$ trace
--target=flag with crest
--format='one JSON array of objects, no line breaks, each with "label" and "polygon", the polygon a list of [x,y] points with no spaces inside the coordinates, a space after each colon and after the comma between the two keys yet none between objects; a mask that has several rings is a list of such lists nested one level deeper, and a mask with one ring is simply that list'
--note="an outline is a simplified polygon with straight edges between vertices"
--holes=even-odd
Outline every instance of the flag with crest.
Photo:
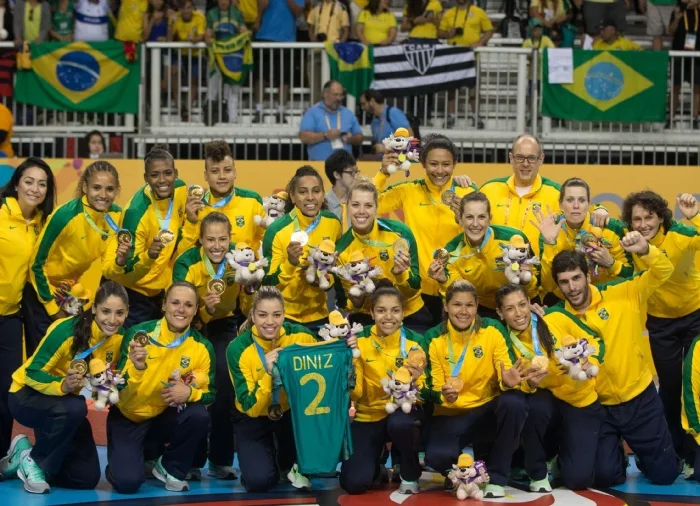
[{"label": "flag with crest", "polygon": [[336,43],[326,42],[326,48],[330,69],[331,79],[338,81],[351,96],[358,97],[369,88],[374,79],[374,67],[373,48],[355,42],[343,43]]},{"label": "flag with crest", "polygon": [[253,55],[249,32],[244,32],[233,36],[227,40],[223,41],[215,40],[208,49],[209,53],[210,76],[218,71],[222,78],[224,84],[235,85],[239,85],[244,82],[250,70],[253,66]]}]

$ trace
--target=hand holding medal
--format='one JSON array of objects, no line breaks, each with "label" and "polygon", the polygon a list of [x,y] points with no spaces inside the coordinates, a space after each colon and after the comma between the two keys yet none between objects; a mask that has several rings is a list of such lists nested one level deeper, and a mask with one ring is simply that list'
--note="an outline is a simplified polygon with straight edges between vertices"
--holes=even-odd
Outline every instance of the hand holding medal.
[{"label": "hand holding medal", "polygon": [[191,185],[188,189],[188,195],[185,207],[187,218],[191,223],[197,223],[198,218],[198,214],[205,205],[202,199],[204,195],[204,189],[198,185]]},{"label": "hand holding medal", "polygon": [[394,265],[391,273],[397,276],[408,270],[411,266],[409,252],[409,245],[405,238],[400,238],[394,243],[393,247],[395,255],[394,256]]},{"label": "hand holding medal", "polygon": [[139,330],[134,335],[131,342],[129,344],[130,348],[129,353],[129,358],[137,370],[141,370],[145,369],[146,365],[147,352],[146,347],[149,343],[149,335],[145,331]]},{"label": "hand holding medal", "polygon": [[87,362],[83,359],[74,359],[70,364],[66,375],[61,385],[61,390],[65,393],[71,393],[82,386],[83,379],[88,370]]}]

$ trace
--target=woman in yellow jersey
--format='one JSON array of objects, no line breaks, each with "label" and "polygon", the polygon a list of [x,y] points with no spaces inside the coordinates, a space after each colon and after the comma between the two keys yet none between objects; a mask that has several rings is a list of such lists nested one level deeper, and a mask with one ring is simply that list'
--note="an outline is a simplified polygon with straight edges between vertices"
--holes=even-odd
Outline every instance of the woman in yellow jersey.
[{"label": "woman in yellow jersey", "polygon": [[142,323],[131,328],[123,340],[119,365],[125,380],[118,404],[110,409],[107,420],[108,465],[105,471],[106,478],[118,493],[130,494],[137,492],[144,479],[144,448],[168,447],[152,466],[153,476],[165,484],[168,491],[185,491],[190,489],[186,479],[192,468],[203,467],[204,461],[195,463],[202,440],[206,438],[209,422],[206,406],[213,402],[215,395],[214,364],[215,360],[213,348],[206,338],[190,326],[199,302],[195,286],[188,282],[175,282],[166,292],[163,304],[164,318]]},{"label": "woman in yellow jersey", "polygon": [[[118,359],[124,331],[122,327],[128,312],[128,297],[123,287],[109,280],[98,289],[93,307],[77,316],[59,320],[52,324],[32,357],[14,373],[9,400],[9,410],[17,422],[35,430],[36,442],[33,448],[26,435],[18,435],[12,442],[8,456],[0,461],[0,471],[5,480],[16,475],[24,482],[24,487],[27,492],[41,494],[50,492],[49,481],[59,487],[79,489],[94,489],[99,481],[101,472],[91,426],[87,418],[87,403],[79,393],[86,380],[85,375],[92,359],[99,360],[113,371]],[[117,384],[122,383],[121,375],[116,374],[114,379]]]},{"label": "woman in yellow jersey", "polygon": [[437,29],[443,8],[439,0],[408,0],[404,8],[403,16],[401,27],[404,32],[408,31],[410,40],[417,43],[424,42],[428,42],[437,43],[438,38],[437,33]]},{"label": "woman in yellow jersey", "polygon": [[619,278],[629,278],[633,272],[632,257],[620,246],[620,240],[624,235],[624,227],[616,221],[610,221],[606,227],[598,228],[593,225],[590,210],[590,189],[587,183],[579,178],[570,178],[562,184],[559,197],[559,205],[563,214],[551,220],[542,209],[534,213],[539,222],[535,224],[540,232],[539,247],[542,257],[540,280],[545,292],[554,293],[558,298],[563,298],[554,283],[551,274],[551,265],[554,257],[560,251],[586,248],[586,255],[591,265],[592,280],[593,284],[604,283]]},{"label": "woman in yellow jersey", "polygon": [[118,237],[112,237],[112,243],[103,258],[102,269],[104,277],[121,283],[127,290],[130,302],[130,312],[124,327],[129,328],[135,324],[160,318],[164,291],[170,283],[171,273],[171,258],[175,251],[178,234],[183,224],[185,204],[187,197],[187,186],[178,177],[173,158],[164,146],[156,145],[144,158],[145,171],[144,179],[147,184],[135,193],[124,210],[122,227],[128,231],[132,239],[127,255],[117,257]]},{"label": "woman in yellow jersey", "polygon": [[274,222],[265,233],[263,241],[263,255],[270,261],[263,284],[277,286],[284,297],[286,318],[293,323],[300,323],[315,332],[327,321],[328,314],[326,293],[318,287],[318,282],[311,284],[307,283],[304,273],[308,265],[307,258],[312,246],[318,247],[323,240],[330,240],[337,243],[341,235],[341,222],[335,215],[324,208],[324,191],[323,180],[317,171],[308,165],[298,169],[288,184],[287,191],[290,198],[286,215]]},{"label": "woman in yellow jersey", "polygon": [[23,329],[22,318],[30,316],[19,313],[23,290],[28,279],[29,262],[35,242],[48,216],[52,213],[56,197],[55,181],[50,167],[42,159],[30,157],[19,165],[12,175],[9,182],[0,191],[0,280],[0,373],[0,455],[4,455],[9,448],[13,422],[7,406],[7,397],[11,382],[12,373],[21,365],[23,356]]},{"label": "woman in yellow jersey", "polygon": [[700,482],[700,344],[700,335],[693,340],[684,361],[682,380],[682,413],[681,419],[683,428],[694,441],[692,445],[695,453],[694,462],[690,462],[686,465],[685,472],[686,479],[691,479]]},{"label": "woman in yellow jersey", "polygon": [[390,0],[369,0],[367,7],[361,11],[356,23],[356,34],[361,43],[365,45],[389,45],[393,43],[397,34],[397,22],[395,16],[389,9],[391,2]]},{"label": "woman in yellow jersey", "polygon": [[[504,250],[511,243],[528,248],[526,236],[520,231],[504,226],[491,225],[491,204],[482,192],[473,192],[461,199],[458,215],[463,231],[444,246],[449,254],[449,260],[445,265],[442,260],[434,259],[428,267],[428,274],[440,283],[442,291],[457,279],[465,279],[474,285],[479,295],[479,314],[483,317],[498,318],[495,296],[496,292],[503,284],[508,282],[504,272],[506,266],[503,260]],[[536,277],[535,272],[531,272],[531,279],[526,286],[528,294],[533,297],[537,294]],[[531,265],[520,265],[521,269],[531,270]]]},{"label": "woman in yellow jersey", "polygon": [[[118,172],[108,161],[97,161],[86,167],[77,184],[76,198],[58,207],[48,220],[33,250],[30,273],[31,286],[25,291],[23,302],[31,316],[25,329],[27,354],[32,354],[38,342],[42,338],[51,322],[68,315],[56,304],[55,295],[58,287],[65,282],[74,283],[87,271],[96,260],[102,258],[110,244],[109,238],[120,230],[122,211],[114,202],[120,188]],[[127,255],[128,243],[119,243],[117,255]]]},{"label": "woman in yellow jersey", "polygon": [[553,307],[540,314],[531,313],[529,298],[523,286],[508,284],[500,288],[496,295],[498,310],[507,327],[512,348],[517,358],[533,364],[537,356],[546,358],[547,367],[538,370],[523,389],[527,394],[528,414],[521,437],[525,460],[525,468],[530,478],[530,490],[534,492],[552,492],[547,475],[547,458],[558,454],[558,463],[564,485],[571,490],[583,490],[593,485],[597,442],[604,411],[595,391],[595,379],[575,380],[559,367],[553,349],[564,347],[572,338],[577,342],[584,339],[597,350],[583,365],[584,370],[598,366],[603,360],[604,350],[594,332],[563,308]]},{"label": "woman in yellow jersey", "polygon": [[241,290],[239,285],[234,283],[235,274],[224,256],[233,247],[230,243],[231,225],[227,217],[220,212],[212,212],[201,221],[200,246],[188,250],[177,259],[173,269],[173,282],[188,281],[194,285],[202,302],[199,312],[199,318],[205,325],[202,331],[212,344],[216,355],[216,375],[217,395],[209,410],[211,418],[211,430],[209,448],[209,474],[220,479],[235,479],[236,475],[232,467],[234,454],[232,407],[234,400],[234,393],[226,361],[226,350],[229,344],[236,336],[238,327],[237,304]]},{"label": "woman in yellow jersey", "polygon": [[[382,268],[382,276],[392,281],[404,297],[404,326],[416,332],[422,334],[429,328],[432,318],[421,297],[417,247],[413,234],[405,224],[395,220],[377,219],[378,191],[371,181],[364,178],[355,182],[348,193],[347,206],[351,228],[342,236],[337,245],[338,259],[339,265],[349,265],[356,258],[370,258],[372,265]],[[342,279],[342,287],[336,282],[336,292],[340,307],[346,307],[351,312],[348,320],[366,325],[372,324],[369,304],[370,298],[366,293],[358,298],[348,294],[353,282]]]},{"label": "woman in yellow jersey", "polygon": [[532,371],[527,369],[523,361],[517,361],[503,326],[498,322],[489,318],[480,318],[477,314],[478,300],[475,287],[465,280],[456,280],[446,290],[444,307],[446,318],[444,322],[430,330],[424,338],[429,351],[430,373],[427,384],[436,407],[429,427],[426,451],[426,464],[445,475],[457,461],[464,447],[471,443],[480,443],[490,440],[493,432],[489,427],[495,427],[495,438],[485,462],[491,480],[485,491],[485,497],[504,497],[504,487],[507,483],[513,452],[519,443],[521,431],[527,414],[527,407],[523,392],[514,389],[524,382],[530,380]]},{"label": "woman in yellow jersey", "polygon": [[280,470],[285,474],[295,488],[310,488],[311,484],[306,477],[298,473],[296,465],[296,450],[288,401],[283,389],[273,394],[272,371],[280,349],[293,344],[315,343],[316,339],[307,328],[285,321],[285,302],[278,288],[264,285],[256,292],[247,322],[248,326],[227,348],[226,358],[235,393],[235,405],[237,414],[234,427],[242,484],[248,492],[264,492],[275,486],[280,480]]},{"label": "woman in yellow jersey", "polygon": [[[434,252],[463,231],[455,216],[457,199],[452,199],[451,194],[461,197],[476,190],[476,187],[462,184],[469,182],[466,176],[453,176],[457,155],[456,147],[446,136],[435,134],[425,137],[420,153],[420,161],[426,171],[426,178],[401,182],[384,189],[388,179],[386,168],[390,163],[399,163],[396,155],[392,153],[384,156],[381,170],[375,177],[374,181],[380,191],[378,213],[382,215],[401,211],[405,222],[415,236],[418,248],[419,266],[422,285],[422,297],[432,316],[434,326],[441,321],[442,302],[439,296],[439,283],[428,276],[428,267],[433,259]],[[443,201],[443,195],[448,189],[455,194],[448,193]]]},{"label": "woman in yellow jersey", "polygon": [[[355,389],[351,393],[351,399],[355,402],[356,414],[351,428],[354,453],[349,459],[343,462],[340,477],[340,486],[349,494],[361,494],[368,490],[376,479],[380,478],[380,465],[385,444],[391,440],[393,449],[399,454],[401,484],[398,492],[406,494],[419,492],[418,481],[421,474],[419,458],[420,425],[424,419],[422,407],[416,405],[409,415],[399,409],[389,415],[386,410],[388,398],[382,387],[382,382],[390,374],[405,374],[407,369],[402,367],[408,358],[408,353],[414,349],[423,350],[423,337],[402,325],[404,316],[404,302],[401,292],[387,279],[378,280],[377,286],[370,299],[370,311],[375,324],[366,327],[358,337],[357,344],[362,356],[354,362],[357,376]],[[420,392],[425,384],[425,374],[421,372],[420,376],[412,380]]]}]

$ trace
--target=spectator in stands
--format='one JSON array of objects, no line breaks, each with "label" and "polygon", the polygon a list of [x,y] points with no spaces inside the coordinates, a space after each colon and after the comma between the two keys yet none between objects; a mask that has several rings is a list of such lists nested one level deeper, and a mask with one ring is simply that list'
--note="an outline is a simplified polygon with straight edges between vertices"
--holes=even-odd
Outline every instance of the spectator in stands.
[{"label": "spectator in stands", "polygon": [[106,142],[102,133],[96,130],[90,132],[83,138],[80,153],[80,158],[89,158],[94,159],[99,157],[106,152]]},{"label": "spectator in stands", "polygon": [[397,33],[397,21],[394,15],[389,9],[391,0],[369,0],[367,7],[360,12],[355,27],[357,40],[366,45],[390,45],[395,41]]},{"label": "spectator in stands", "polygon": [[0,103],[0,157],[15,157],[11,143],[13,132],[13,127],[14,121],[12,113],[5,105]]},{"label": "spectator in stands", "polygon": [[439,0],[407,0],[404,8],[401,26],[402,31],[409,32],[409,41],[416,43],[437,43],[438,39],[438,28],[440,21],[440,16],[443,10],[442,6]]},{"label": "spectator in stands", "polygon": [[[198,82],[203,79],[203,72],[206,66],[201,49],[186,49],[179,52],[173,53],[171,70],[172,74],[173,96],[176,101],[180,99],[180,81],[189,79],[189,84],[193,100],[198,100]],[[207,21],[204,14],[195,9],[193,0],[184,0],[181,9],[174,17],[170,34],[174,41],[198,43],[204,41],[207,25]],[[186,106],[182,111],[183,118],[189,118]]]},{"label": "spectator in stands", "polygon": [[346,230],[347,214],[345,207],[347,194],[351,186],[360,174],[355,157],[351,154],[344,150],[337,150],[328,157],[325,162],[325,173],[332,185],[332,189],[325,194],[325,200],[328,210],[334,214],[340,219],[342,226],[342,231]]},{"label": "spectator in stands", "polygon": [[312,42],[345,42],[349,36],[350,28],[349,17],[344,5],[338,0],[324,0],[312,8],[307,18],[309,32],[309,36]]},{"label": "spectator in stands", "polygon": [[[457,5],[446,11],[440,22],[439,37],[448,40],[448,44],[466,46],[474,48],[486,45],[493,34],[494,28],[488,16],[484,10],[473,4],[471,0],[457,0]],[[456,105],[457,99],[460,89],[453,92],[448,92],[448,110],[447,127],[451,128],[455,125]],[[471,89],[469,92],[465,93],[465,97],[470,104],[472,113],[472,122],[480,129],[485,128],[483,123],[479,118],[475,119],[476,111],[475,89]]]},{"label": "spectator in stands", "polygon": [[605,20],[612,19],[616,24],[617,29],[624,32],[626,25],[626,11],[630,6],[630,0],[574,0],[574,4],[578,9],[582,9],[585,25],[585,30],[588,35],[595,37],[599,33],[601,25]]},{"label": "spectator in stands", "polygon": [[[700,43],[698,39],[698,33],[700,26],[700,4],[698,0],[680,4],[675,8],[669,28],[669,32],[673,35],[672,44],[672,50],[696,51],[700,50]],[[700,57],[673,57],[672,75],[673,85],[673,93],[671,109],[675,113],[680,105],[680,91],[683,82],[689,82],[693,88],[692,107],[693,129],[698,129],[700,125]]]},{"label": "spectator in stands", "polygon": [[74,6],[72,0],[58,0],[54,7],[52,14],[52,25],[49,33],[52,40],[63,42],[71,42],[73,38],[75,20],[74,15]]},{"label": "spectator in stands", "polygon": [[[256,67],[254,75],[259,76],[262,70],[263,82],[258,81],[254,82],[256,101],[256,112],[254,122],[263,122],[263,104],[264,84],[279,88],[279,102],[278,123],[284,122],[285,111],[285,104],[289,97],[290,84],[301,82],[293,79],[293,74],[301,74],[301,56],[303,50],[287,49],[256,49],[254,57]],[[259,28],[255,35],[255,40],[263,42],[296,42],[296,18],[303,13],[305,5],[304,0],[260,0],[258,12]]]},{"label": "spectator in stands", "polygon": [[115,35],[114,36],[117,40],[125,42],[141,42],[145,40],[144,33],[144,17],[149,8],[149,0],[121,0],[121,4],[119,9]]},{"label": "spectator in stands", "polygon": [[[531,95],[532,81],[537,81],[542,74],[542,50],[546,48],[555,48],[556,46],[552,40],[548,36],[543,34],[544,24],[541,18],[534,17],[529,19],[528,28],[530,37],[524,41],[522,47],[532,49],[534,53],[529,56],[530,63],[529,72],[529,84],[528,95]],[[537,76],[533,76],[532,58],[535,52],[539,55],[538,66],[539,71]]]},{"label": "spectator in stands", "polygon": [[598,50],[642,50],[641,46],[629,39],[619,34],[617,30],[616,20],[608,20],[603,23],[602,29],[600,32],[600,38],[593,43],[593,49]]},{"label": "spectator in stands", "polygon": [[362,109],[368,114],[373,117],[371,124],[372,136],[372,152],[377,153],[385,153],[385,148],[382,143],[383,139],[388,138],[397,128],[406,128],[411,136],[414,134],[410,123],[403,111],[396,107],[390,106],[386,104],[383,94],[377,90],[369,89],[362,93],[360,100]]},{"label": "spectator in stands", "polygon": [[0,41],[15,41],[14,32],[14,24],[12,6],[8,6],[8,0],[0,0]]},{"label": "spectator in stands", "polygon": [[541,23],[543,35],[554,41],[561,41],[562,37],[562,30],[564,26],[571,18],[571,14],[567,8],[564,0],[531,0],[529,12],[531,19],[538,19]]},{"label": "spectator in stands", "polygon": [[108,0],[76,0],[75,5],[75,24],[74,41],[106,41],[109,37],[109,25],[110,9]]},{"label": "spectator in stands", "polygon": [[323,87],[322,101],[313,106],[307,110],[301,120],[299,136],[302,143],[308,145],[308,155],[310,160],[325,161],[335,150],[343,149],[349,153],[352,153],[352,145],[361,145],[363,141],[363,136],[361,128],[354,113],[341,104],[344,98],[345,92],[341,84],[336,81],[329,81]]},{"label": "spectator in stands", "polygon": [[15,0],[14,32],[17,42],[43,42],[48,40],[49,33],[51,25],[51,15],[48,3],[37,0]]},{"label": "spectator in stands", "polygon": [[172,24],[168,16],[168,10],[164,0],[150,0],[147,10],[143,17],[143,37],[144,41],[152,42],[159,41],[166,41],[172,39],[170,31]]},{"label": "spectator in stands", "polygon": [[647,19],[647,35],[653,36],[653,50],[661,50],[663,45],[662,37],[669,34],[669,27],[676,3],[676,0],[639,0],[641,9],[646,11]]},{"label": "spectator in stands", "polygon": [[[263,0],[237,0],[237,8],[241,11],[245,23],[251,32],[254,32],[258,30],[260,26],[260,19],[262,15],[262,10],[259,10],[259,4],[263,4]],[[208,12],[217,6],[217,0],[206,0],[206,6],[205,11]]]}]

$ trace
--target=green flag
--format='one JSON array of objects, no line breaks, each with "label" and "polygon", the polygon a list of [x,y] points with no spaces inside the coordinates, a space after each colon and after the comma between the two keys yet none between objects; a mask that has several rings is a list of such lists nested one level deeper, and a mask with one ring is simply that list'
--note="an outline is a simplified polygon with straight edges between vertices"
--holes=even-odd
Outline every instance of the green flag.
[{"label": "green flag", "polygon": [[125,44],[117,41],[81,42],[68,43],[54,42],[31,44],[31,70],[19,70],[16,75],[15,98],[19,102],[55,110],[72,111],[123,113],[138,113],[138,106],[140,75],[139,48],[133,53],[134,61],[128,61],[125,52]]},{"label": "green flag", "polygon": [[374,60],[372,47],[353,42],[347,43],[333,43],[327,42],[326,47],[330,68],[331,79],[340,82],[348,93],[356,98],[369,88],[374,80]]},{"label": "green flag", "polygon": [[573,84],[554,84],[549,82],[549,50],[545,50],[543,62],[543,82],[542,115],[556,118],[586,121],[649,122],[662,122],[666,121],[667,99],[667,76],[669,60],[668,51],[604,51],[573,49]]}]

